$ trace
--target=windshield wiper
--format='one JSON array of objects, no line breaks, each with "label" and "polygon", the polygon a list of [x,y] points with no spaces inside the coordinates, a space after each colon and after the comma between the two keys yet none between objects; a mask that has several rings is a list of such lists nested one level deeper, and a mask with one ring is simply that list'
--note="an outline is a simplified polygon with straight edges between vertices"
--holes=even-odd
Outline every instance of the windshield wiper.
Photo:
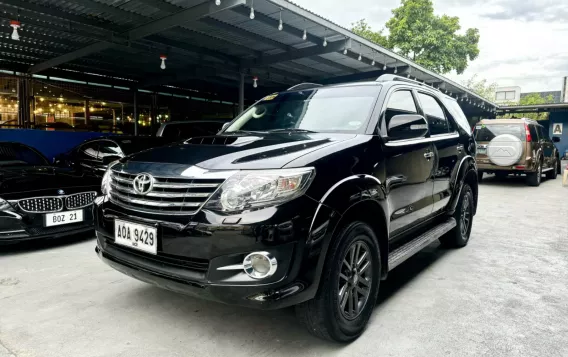
[{"label": "windshield wiper", "polygon": [[292,128],[282,128],[280,129],[276,129],[268,130],[268,132],[290,132],[307,133],[317,133],[316,131],[306,130],[308,129]]}]

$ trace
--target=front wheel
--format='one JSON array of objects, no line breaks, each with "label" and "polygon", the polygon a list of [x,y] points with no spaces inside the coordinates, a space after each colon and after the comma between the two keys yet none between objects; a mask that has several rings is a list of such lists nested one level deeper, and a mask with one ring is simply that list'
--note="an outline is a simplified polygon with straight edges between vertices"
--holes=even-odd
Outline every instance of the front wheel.
[{"label": "front wheel", "polygon": [[329,248],[319,289],[314,299],[308,301],[296,306],[297,317],[300,321],[313,335],[325,339],[338,342],[349,342],[354,340],[362,334],[371,316],[378,294],[381,271],[380,253],[377,238],[372,229],[364,222],[353,222],[342,229]]},{"label": "front wheel", "polygon": [[449,248],[458,248],[466,246],[469,240],[472,228],[474,208],[475,203],[472,190],[469,185],[464,183],[456,209],[453,216],[455,219],[457,224],[454,228],[439,239],[442,245]]}]

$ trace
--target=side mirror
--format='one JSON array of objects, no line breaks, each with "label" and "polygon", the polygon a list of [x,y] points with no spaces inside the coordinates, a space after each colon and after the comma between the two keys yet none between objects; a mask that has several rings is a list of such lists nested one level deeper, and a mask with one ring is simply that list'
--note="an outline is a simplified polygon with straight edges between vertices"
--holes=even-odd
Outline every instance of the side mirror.
[{"label": "side mirror", "polygon": [[561,141],[560,139],[561,138],[557,136],[553,136],[552,139],[553,142],[557,143]]},{"label": "side mirror", "polygon": [[223,131],[227,128],[229,127],[230,123],[231,122],[226,122],[228,123],[224,123],[222,127],[221,131]]},{"label": "side mirror", "polygon": [[401,140],[425,137],[428,133],[428,123],[423,116],[415,114],[404,114],[393,116],[388,124],[388,136],[389,140]]},{"label": "side mirror", "polygon": [[122,158],[121,156],[115,155],[111,155],[107,156],[104,156],[102,159],[102,161],[103,165],[107,165],[113,162]]}]

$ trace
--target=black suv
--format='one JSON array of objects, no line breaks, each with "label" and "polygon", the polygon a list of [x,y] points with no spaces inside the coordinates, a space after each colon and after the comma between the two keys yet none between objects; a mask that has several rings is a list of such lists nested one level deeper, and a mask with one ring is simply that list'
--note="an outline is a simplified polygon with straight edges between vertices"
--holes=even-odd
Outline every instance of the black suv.
[{"label": "black suv", "polygon": [[391,270],[435,240],[448,247],[464,247],[468,241],[477,204],[478,178],[474,156],[476,147],[466,118],[455,100],[428,86],[398,76],[384,75],[376,81],[328,86],[306,84],[264,97],[237,117],[216,136],[194,137],[183,142],[135,154],[110,167],[103,178],[104,199],[96,201],[94,210],[98,243],[95,251],[103,261],[120,272],[167,289],[225,303],[263,309],[272,309],[296,305],[300,320],[317,336],[343,342],[354,340],[362,333],[372,313],[380,283]]}]

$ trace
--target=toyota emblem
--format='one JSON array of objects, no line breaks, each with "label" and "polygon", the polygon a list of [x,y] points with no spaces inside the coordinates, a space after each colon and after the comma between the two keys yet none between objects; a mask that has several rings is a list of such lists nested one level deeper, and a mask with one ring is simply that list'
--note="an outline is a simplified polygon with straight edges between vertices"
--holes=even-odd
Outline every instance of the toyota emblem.
[{"label": "toyota emblem", "polygon": [[152,190],[154,182],[154,178],[149,174],[145,173],[143,173],[136,176],[133,181],[133,187],[135,192],[142,195],[146,195],[147,194]]}]

